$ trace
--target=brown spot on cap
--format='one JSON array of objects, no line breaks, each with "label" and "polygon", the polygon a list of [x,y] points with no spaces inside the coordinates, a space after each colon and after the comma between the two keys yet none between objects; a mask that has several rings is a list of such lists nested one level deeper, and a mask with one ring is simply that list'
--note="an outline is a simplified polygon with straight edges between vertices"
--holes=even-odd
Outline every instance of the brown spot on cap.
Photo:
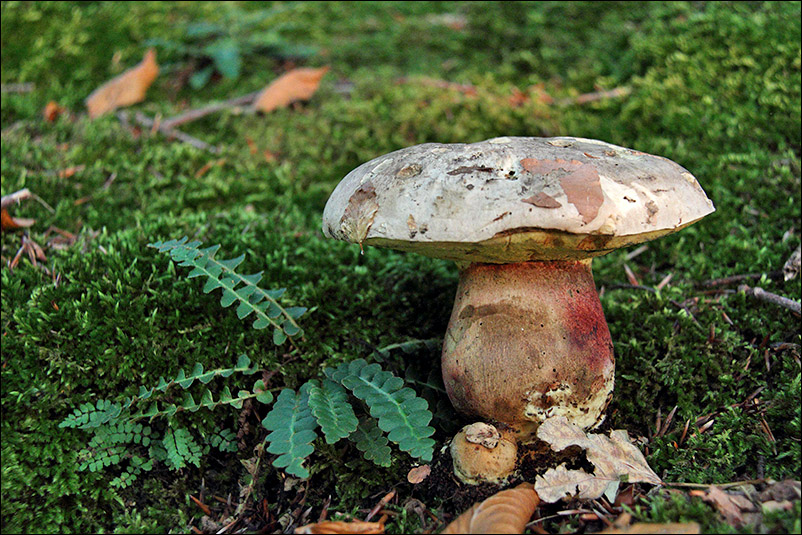
[{"label": "brown spot on cap", "polygon": [[448,175],[456,175],[470,173],[475,171],[482,172],[491,172],[495,170],[491,167],[481,166],[463,166],[458,168],[451,171],[447,172]]},{"label": "brown spot on cap", "polygon": [[536,174],[547,175],[552,173],[561,172],[559,176],[560,184],[566,194],[569,203],[574,204],[586,224],[595,219],[604,200],[598,172],[593,165],[575,160],[567,161],[562,159],[548,160],[540,160],[533,158],[521,159],[522,165],[526,171]]},{"label": "brown spot on cap", "polygon": [[358,188],[350,198],[347,206],[340,221],[340,228],[348,240],[360,244],[360,249],[373,222],[375,215],[378,210],[379,206],[376,200],[376,194],[374,186],[371,182],[367,182]]},{"label": "brown spot on cap", "polygon": [[412,164],[402,168],[396,173],[396,177],[401,178],[410,178],[416,176],[422,172],[422,166],[418,164]]},{"label": "brown spot on cap", "polygon": [[522,202],[528,203],[541,208],[552,209],[559,208],[563,205],[547,194],[543,192],[539,192],[530,197],[523,199],[522,198]]}]

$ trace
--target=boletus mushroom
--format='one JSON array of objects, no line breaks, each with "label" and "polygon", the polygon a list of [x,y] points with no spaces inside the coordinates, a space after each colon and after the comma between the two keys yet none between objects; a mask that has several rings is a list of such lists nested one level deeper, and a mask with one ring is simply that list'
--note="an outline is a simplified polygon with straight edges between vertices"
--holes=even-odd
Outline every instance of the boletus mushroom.
[{"label": "boletus mushroom", "polygon": [[460,412],[489,421],[525,442],[532,440],[538,425],[548,417],[562,415],[586,430],[600,424],[612,395],[614,380],[613,346],[591,271],[591,258],[678,231],[715,210],[693,174],[668,159],[595,140],[569,137],[543,138],[502,137],[471,144],[424,144],[401,149],[369,161],[349,173],[334,190],[323,212],[323,231],[326,236],[359,244],[387,247],[456,261],[461,274],[442,352],[442,376],[450,400]]}]

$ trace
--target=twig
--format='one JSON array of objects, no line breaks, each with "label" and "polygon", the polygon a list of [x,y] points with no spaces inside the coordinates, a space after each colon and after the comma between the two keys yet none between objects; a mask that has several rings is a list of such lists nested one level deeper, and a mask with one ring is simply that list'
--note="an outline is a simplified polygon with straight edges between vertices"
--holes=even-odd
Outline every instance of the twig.
[{"label": "twig", "polygon": [[180,125],[196,120],[205,116],[216,112],[225,109],[238,106],[244,106],[253,103],[260,92],[254,92],[222,102],[205,106],[201,108],[194,109],[169,119],[162,121],[161,126],[167,129],[173,129]]},{"label": "twig", "polygon": [[750,484],[758,484],[765,483],[766,479],[754,479],[752,480],[738,481],[719,484],[702,484],[678,482],[674,483],[670,482],[664,482],[664,485],[672,487],[702,488],[717,487],[722,489]]},{"label": "twig", "polygon": [[605,99],[610,98],[617,98],[626,96],[631,93],[631,89],[628,87],[620,87],[609,90],[606,90],[582,94],[575,97],[571,97],[562,99],[557,102],[558,106],[580,105]]},{"label": "twig", "polygon": [[0,208],[6,208],[11,205],[18,203],[23,200],[32,197],[32,193],[30,192],[28,188],[24,188],[8,195],[3,196],[0,200]]},{"label": "twig", "polygon": [[[749,274],[735,275],[722,278],[709,280],[705,281],[700,284],[703,287],[712,287],[728,285],[751,279],[758,279],[762,277],[764,273],[751,273]],[[766,276],[773,280],[780,280],[783,276],[783,272],[778,270],[765,273]]]},{"label": "twig", "polygon": [[[208,151],[217,154],[220,152],[218,148],[178,130],[171,128],[166,128],[164,123],[158,123],[141,112],[135,113],[135,121],[146,128],[153,128],[166,136],[177,139],[199,149]],[[127,113],[123,111],[117,114],[119,120],[124,124],[128,121]]]},{"label": "twig", "polygon": [[34,83],[29,82],[27,83],[20,83],[0,84],[0,93],[6,94],[9,93],[25,93],[32,92],[35,88]]},{"label": "twig", "polygon": [[790,310],[797,314],[802,314],[802,303],[770,292],[768,292],[759,287],[750,287],[747,285],[739,285],[739,290],[760,300],[777,305]]}]

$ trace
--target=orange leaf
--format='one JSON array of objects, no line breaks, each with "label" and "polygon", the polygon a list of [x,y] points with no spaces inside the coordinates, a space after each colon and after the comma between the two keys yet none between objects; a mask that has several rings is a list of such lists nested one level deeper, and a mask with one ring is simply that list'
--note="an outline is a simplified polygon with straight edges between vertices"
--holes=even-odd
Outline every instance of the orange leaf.
[{"label": "orange leaf", "polygon": [[156,62],[155,50],[149,49],[146,53],[141,63],[109,81],[94,91],[86,100],[88,111],[90,118],[95,118],[120,107],[128,106],[143,101],[147,90],[155,79],[159,72],[159,68]]},{"label": "orange leaf", "polygon": [[355,520],[350,522],[342,521],[327,521],[310,524],[296,528],[294,533],[299,534],[384,534],[384,525],[379,522],[367,522]]},{"label": "orange leaf", "polygon": [[266,87],[258,96],[253,104],[253,108],[266,113],[278,108],[285,107],[296,101],[309,100],[317,90],[322,78],[331,67],[326,66],[318,69],[312,68],[300,68],[294,69],[279,77]]},{"label": "orange leaf", "polygon": [[515,488],[502,491],[479,503],[474,505],[445,528],[441,533],[445,534],[466,533],[499,533],[510,534],[523,533],[525,527],[538,505],[540,501],[531,484],[523,483]]},{"label": "orange leaf", "polygon": [[43,111],[43,116],[46,121],[50,122],[54,122],[60,115],[66,111],[66,109],[58,104],[57,102],[50,100]]},{"label": "orange leaf", "polygon": [[2,209],[0,216],[0,224],[3,231],[29,227],[35,223],[35,219],[15,218],[8,213],[6,209]]}]

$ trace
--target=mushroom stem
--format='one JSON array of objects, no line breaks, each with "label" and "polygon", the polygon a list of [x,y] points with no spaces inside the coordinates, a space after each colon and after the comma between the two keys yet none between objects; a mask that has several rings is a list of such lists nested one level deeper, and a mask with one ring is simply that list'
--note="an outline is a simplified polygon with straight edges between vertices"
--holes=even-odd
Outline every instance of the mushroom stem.
[{"label": "mushroom stem", "polygon": [[442,367],[445,386],[453,405],[461,412],[508,425],[523,442],[530,440],[541,422],[551,416],[562,415],[583,428],[591,428],[601,423],[604,411],[612,396],[614,377],[613,345],[592,276],[590,259],[576,261],[552,261],[503,264],[471,264],[461,270],[457,293],[443,348]]}]

